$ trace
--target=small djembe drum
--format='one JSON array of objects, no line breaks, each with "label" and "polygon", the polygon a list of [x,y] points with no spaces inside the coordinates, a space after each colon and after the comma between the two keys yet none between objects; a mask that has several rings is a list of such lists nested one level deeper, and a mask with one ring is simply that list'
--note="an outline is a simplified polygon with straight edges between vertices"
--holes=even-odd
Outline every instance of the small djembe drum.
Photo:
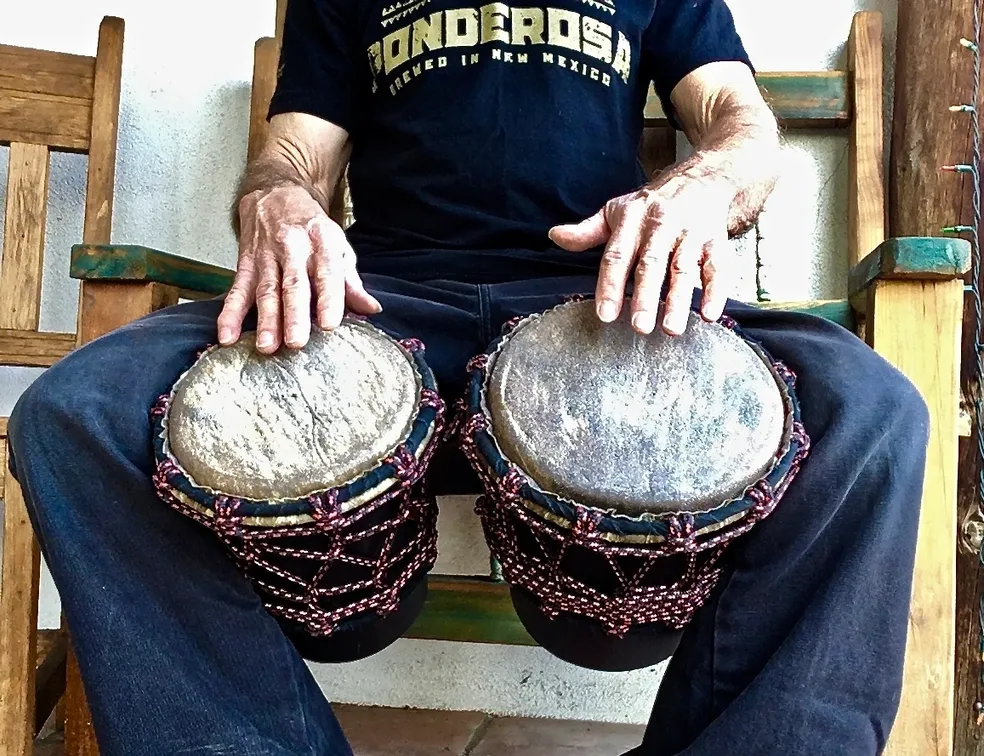
[{"label": "small djembe drum", "polygon": [[622,670],[646,667],[670,656],[684,628],[707,599],[721,573],[727,545],[773,511],[808,452],[809,441],[800,420],[792,373],[751,340],[728,317],[713,325],[692,314],[686,334],[672,338],[659,331],[646,337],[633,331],[625,316],[610,325],[600,322],[590,301],[570,302],[509,324],[488,352],[473,360],[461,431],[463,449],[482,482],[484,493],[476,506],[490,550],[500,564],[518,615],[536,642],[560,658],[593,669]]},{"label": "small djembe drum", "polygon": [[348,318],[328,333],[315,329],[306,348],[264,356],[255,351],[255,334],[247,333],[235,346],[207,348],[152,410],[157,467],[154,483],[162,500],[216,533],[269,610],[305,659],[324,662],[348,661],[372,655],[402,636],[420,613],[426,593],[426,575],[436,560],[436,502],[424,489],[423,476],[443,427],[444,407],[418,341],[398,341],[366,321]]}]

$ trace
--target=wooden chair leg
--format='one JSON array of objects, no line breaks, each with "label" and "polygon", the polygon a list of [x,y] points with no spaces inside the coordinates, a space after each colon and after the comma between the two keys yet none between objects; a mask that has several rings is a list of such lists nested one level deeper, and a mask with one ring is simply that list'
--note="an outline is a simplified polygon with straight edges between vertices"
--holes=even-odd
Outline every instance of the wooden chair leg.
[{"label": "wooden chair leg", "polygon": [[[83,282],[80,300],[80,343],[84,344],[151,312],[178,303],[178,291],[172,287],[140,282]],[[66,689],[64,701],[65,723],[65,756],[97,756],[99,752],[81,677],[74,655],[70,649],[66,673]]]},{"label": "wooden chair leg", "polygon": [[901,706],[886,752],[892,756],[948,756],[953,753],[953,697],[955,638],[955,543],[957,535],[956,493],[958,438],[960,339],[963,303],[963,281],[877,281],[869,294],[867,339],[870,345],[910,378],[923,395],[930,412],[930,434],[918,540]]},{"label": "wooden chair leg", "polygon": [[0,586],[0,754],[7,756],[30,756],[32,752],[35,726],[35,680],[37,648],[37,625],[40,565],[40,549],[34,535],[20,487],[4,465],[0,473],[5,478],[3,487],[5,499],[2,565],[2,582]]},{"label": "wooden chair leg", "polygon": [[92,723],[91,715],[86,699],[82,680],[74,653],[69,647],[66,670],[66,687],[64,699],[65,721],[65,756],[98,756],[99,751]]}]

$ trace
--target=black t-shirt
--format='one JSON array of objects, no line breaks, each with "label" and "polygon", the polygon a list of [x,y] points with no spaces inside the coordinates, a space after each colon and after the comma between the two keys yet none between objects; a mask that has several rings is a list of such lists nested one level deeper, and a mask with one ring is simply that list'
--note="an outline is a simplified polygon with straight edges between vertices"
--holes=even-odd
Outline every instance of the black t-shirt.
[{"label": "black t-shirt", "polygon": [[639,187],[646,180],[637,157],[645,102],[651,82],[667,113],[671,113],[670,92],[686,74],[711,61],[749,61],[725,0],[542,0],[538,4],[452,0],[289,0],[285,25],[278,83],[269,113],[305,112],[342,126],[352,135],[353,146],[348,175],[356,219],[347,233],[359,256],[361,270],[391,272],[411,279],[450,278],[478,282],[596,270],[600,252],[574,255],[557,249],[546,236],[551,226],[587,218],[610,199]]}]

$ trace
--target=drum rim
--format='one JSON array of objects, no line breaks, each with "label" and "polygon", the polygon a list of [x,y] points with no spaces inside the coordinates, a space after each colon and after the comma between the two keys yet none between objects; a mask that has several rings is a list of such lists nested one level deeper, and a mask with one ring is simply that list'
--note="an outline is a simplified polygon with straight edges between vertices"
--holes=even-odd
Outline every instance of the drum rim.
[{"label": "drum rim", "polygon": [[[315,521],[318,501],[328,497],[337,502],[340,513],[349,512],[377,499],[395,487],[409,487],[421,478],[440,437],[445,405],[437,393],[436,378],[426,361],[424,345],[416,339],[400,339],[378,325],[360,317],[346,316],[342,322],[357,327],[371,329],[391,341],[408,360],[417,382],[416,406],[401,441],[363,472],[334,486],[309,492],[299,497],[262,500],[233,495],[199,484],[171,453],[168,442],[168,420],[177,386],[196,364],[207,355],[224,347],[215,343],[202,350],[173,383],[169,391],[160,397],[151,412],[156,475],[169,493],[186,507],[207,518],[215,518],[220,500],[234,501],[237,516],[245,526],[278,527],[309,524]],[[415,459],[416,471],[411,479],[404,479],[393,456],[403,448]]]},{"label": "drum rim", "polygon": [[757,353],[775,380],[783,400],[785,411],[783,437],[769,470],[737,496],[707,510],[685,512],[677,511],[649,512],[633,515],[582,503],[543,489],[527,473],[504,454],[493,432],[492,418],[487,405],[488,388],[496,358],[512,335],[525,326],[551,312],[580,304],[581,299],[563,303],[510,321],[482,355],[472,362],[464,410],[472,417],[479,415],[485,420],[477,427],[468,428],[467,420],[463,421],[464,442],[474,448],[487,476],[500,481],[512,470],[523,480],[518,492],[518,502],[537,516],[563,528],[574,528],[580,509],[598,513],[597,535],[604,540],[616,543],[645,545],[664,543],[670,535],[671,523],[685,516],[692,519],[695,536],[708,536],[742,520],[755,505],[751,492],[763,483],[779,497],[809,444],[802,427],[800,406],[795,390],[795,376],[782,362],[771,355],[760,342],[747,335],[734,319],[724,316],[715,323],[732,331]]}]

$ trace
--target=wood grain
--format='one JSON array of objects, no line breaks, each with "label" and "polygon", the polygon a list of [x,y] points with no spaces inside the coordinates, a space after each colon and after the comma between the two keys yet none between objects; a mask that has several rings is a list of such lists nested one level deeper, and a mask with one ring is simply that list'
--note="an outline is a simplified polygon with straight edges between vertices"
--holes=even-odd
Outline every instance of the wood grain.
[{"label": "wood grain", "polygon": [[0,271],[0,328],[36,329],[39,323],[49,166],[49,151],[44,146],[13,143],[10,149],[10,166],[8,178],[3,248]]},{"label": "wood grain", "polygon": [[277,0],[276,5],[276,18],[275,35],[277,39],[278,47],[282,38],[287,6],[287,0]]},{"label": "wood grain", "polygon": [[848,47],[849,55],[849,68],[853,75],[853,116],[849,133],[848,246],[848,265],[853,266],[885,240],[887,209],[885,203],[883,87],[882,16],[876,12],[860,12],[855,15]]},{"label": "wood grain", "polygon": [[37,607],[40,566],[40,554],[20,488],[9,471],[4,468],[5,483],[2,576],[0,599],[0,702],[0,754],[7,756],[30,756],[34,733]]},{"label": "wood grain", "polygon": [[0,89],[37,94],[45,94],[85,100],[91,99],[95,61],[93,57],[0,44]]},{"label": "wood grain", "polygon": [[[7,462],[7,418],[0,418],[0,501],[4,498]],[[0,585],[0,590],[2,590],[2,585]]]},{"label": "wood grain", "polygon": [[19,142],[30,144],[46,144],[52,148],[72,152],[83,152],[88,148],[91,113],[91,100],[47,94],[37,94],[0,88],[0,144]]},{"label": "wood grain", "polygon": [[79,343],[84,344],[158,309],[177,303],[178,293],[174,288],[152,283],[87,281],[82,284],[82,313],[79,332]]},{"label": "wood grain", "polygon": [[108,243],[111,239],[116,157],[124,39],[124,21],[118,18],[106,17],[101,23],[95,65],[90,145],[87,175],[87,184],[83,234],[83,241],[89,243]]},{"label": "wood grain", "polygon": [[944,165],[967,162],[970,155],[970,119],[965,115],[950,113],[949,106],[966,102],[971,92],[973,56],[958,44],[960,38],[969,35],[974,0],[898,0],[898,35],[895,72],[896,83],[889,176],[889,236],[939,236],[943,227],[959,223],[969,209],[969,179],[939,170]]},{"label": "wood grain", "polygon": [[64,735],[65,741],[64,756],[99,756],[99,749],[92,722],[92,718],[85,694],[83,682],[74,652],[69,647],[66,662],[66,681],[63,705],[65,715],[64,726]]},{"label": "wood grain", "polygon": [[254,48],[254,63],[250,107],[250,117],[248,139],[247,160],[251,161],[258,155],[266,141],[268,130],[267,117],[270,103],[276,87],[278,62],[278,45],[276,39],[269,37],[258,39]]},{"label": "wood grain", "polygon": [[76,344],[76,333],[39,332],[30,330],[0,329],[0,365],[10,366],[49,367],[73,350]]},{"label": "wood grain", "polygon": [[963,300],[962,280],[935,282],[876,281],[872,289],[867,334],[870,345],[912,381],[924,397],[930,412],[930,436],[920,518],[901,707],[886,753],[890,756],[951,756],[953,747],[954,651],[956,577],[955,573],[957,437],[959,394],[959,355]]}]

